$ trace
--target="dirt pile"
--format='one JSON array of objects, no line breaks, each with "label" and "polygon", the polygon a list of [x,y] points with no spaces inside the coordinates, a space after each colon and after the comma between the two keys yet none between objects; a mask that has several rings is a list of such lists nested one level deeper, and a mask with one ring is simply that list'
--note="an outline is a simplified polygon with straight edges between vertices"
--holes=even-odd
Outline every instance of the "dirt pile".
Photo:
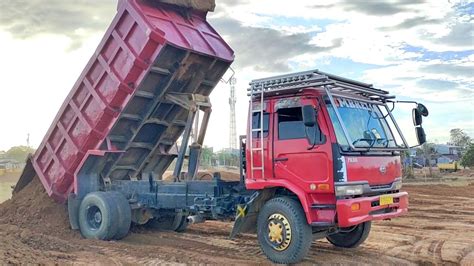
[{"label": "dirt pile", "polygon": [[237,172],[236,172],[221,170],[215,171],[210,170],[206,171],[200,172],[198,174],[198,180],[212,180],[214,173],[215,172],[219,172],[221,176],[221,179],[225,181],[239,181],[240,179],[240,174]]},{"label": "dirt pile", "polygon": [[214,11],[216,4],[215,5],[215,0],[158,0],[158,2],[160,2],[174,5],[187,8],[190,8],[206,12],[209,11]]},{"label": "dirt pile", "polygon": [[67,213],[67,209],[66,205],[57,204],[46,193],[43,186],[36,176],[25,188],[18,193],[13,195],[12,199],[6,201],[0,205],[0,224],[9,224],[36,231],[41,233],[58,235],[66,237],[67,236],[73,236],[75,233],[70,229]]},{"label": "dirt pile", "polygon": [[[209,170],[202,170],[198,172],[196,180],[212,180],[215,172],[219,172],[221,176],[221,179],[225,181],[239,181],[240,179],[240,175],[238,172],[234,171],[222,170],[218,169],[218,170],[211,169]],[[173,173],[170,171],[166,171],[163,175],[163,180],[168,181],[173,181],[173,176],[172,178]]]}]

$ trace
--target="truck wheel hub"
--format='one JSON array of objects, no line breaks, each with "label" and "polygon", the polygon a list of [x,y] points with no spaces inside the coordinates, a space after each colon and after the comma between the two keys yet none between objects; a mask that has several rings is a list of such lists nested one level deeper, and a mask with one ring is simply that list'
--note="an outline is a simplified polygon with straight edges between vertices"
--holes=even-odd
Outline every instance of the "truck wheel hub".
[{"label": "truck wheel hub", "polygon": [[102,216],[100,212],[96,212],[94,216],[94,219],[96,223],[101,223],[102,219]]},{"label": "truck wheel hub", "polygon": [[88,208],[87,215],[87,221],[89,226],[92,230],[96,230],[101,227],[100,226],[102,222],[102,214],[99,208],[95,206],[92,206]]},{"label": "truck wheel hub", "polygon": [[291,231],[291,227],[287,218],[281,214],[272,214],[268,219],[268,239],[274,249],[280,251],[287,249],[291,241],[291,237],[292,233]]}]

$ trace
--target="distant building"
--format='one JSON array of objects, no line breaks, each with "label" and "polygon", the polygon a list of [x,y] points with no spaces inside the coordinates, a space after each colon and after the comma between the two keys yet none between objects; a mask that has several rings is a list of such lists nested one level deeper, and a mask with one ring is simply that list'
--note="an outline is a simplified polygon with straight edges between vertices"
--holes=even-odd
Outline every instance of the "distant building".
[{"label": "distant building", "polygon": [[15,160],[11,159],[0,159],[0,169],[8,171],[10,171],[18,169],[22,169],[25,165],[25,163],[21,163]]},{"label": "distant building", "polygon": [[0,159],[5,159],[6,157],[6,152],[2,151],[0,151]]},{"label": "distant building", "polygon": [[460,155],[462,150],[462,147],[453,145],[445,144],[436,144],[434,148],[436,153],[446,155]]},{"label": "distant building", "polygon": [[436,144],[434,147],[435,153],[435,157],[436,163],[450,163],[454,161],[459,161],[461,157],[461,153],[462,147],[453,145],[445,144]]}]

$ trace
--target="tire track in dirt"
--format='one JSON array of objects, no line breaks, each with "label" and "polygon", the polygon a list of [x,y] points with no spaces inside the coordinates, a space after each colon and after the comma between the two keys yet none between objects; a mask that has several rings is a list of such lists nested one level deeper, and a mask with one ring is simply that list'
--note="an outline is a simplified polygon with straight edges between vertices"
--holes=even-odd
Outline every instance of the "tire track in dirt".
[{"label": "tire track in dirt", "polygon": [[[67,219],[59,214],[64,208],[51,207],[49,198],[44,198],[43,204],[30,204],[36,197],[30,196],[3,205],[9,208],[0,208],[1,217],[0,222],[0,261],[14,263],[66,264],[73,263],[88,264],[92,263],[109,265],[113,264],[122,265],[138,264],[149,265],[176,264],[184,263],[193,264],[268,264],[269,262],[260,249],[256,236],[251,234],[244,234],[233,240],[228,238],[232,223],[211,221],[202,224],[193,225],[184,233],[165,232],[142,228],[133,228],[131,233],[123,240],[106,242],[81,239],[78,233],[66,229]],[[428,186],[405,186],[410,194],[410,209],[408,215],[391,221],[378,221],[373,223],[371,234],[365,243],[356,249],[343,249],[335,247],[325,240],[314,241],[311,249],[303,264],[360,264],[379,265],[444,264],[474,264],[474,198],[471,197],[474,186],[462,187],[452,187],[441,185]],[[29,205],[35,207],[30,213]],[[42,227],[51,218],[51,223]],[[35,194],[45,193],[34,190]]]}]

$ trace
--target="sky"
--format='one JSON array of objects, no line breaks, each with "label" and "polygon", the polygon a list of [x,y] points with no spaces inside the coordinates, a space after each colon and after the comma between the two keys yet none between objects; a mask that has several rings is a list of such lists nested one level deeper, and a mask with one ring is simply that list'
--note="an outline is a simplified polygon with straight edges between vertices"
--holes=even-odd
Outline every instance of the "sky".
[{"label": "sky", "polygon": [[[235,51],[235,61],[232,67],[236,72],[237,106],[236,115],[238,136],[245,133],[248,103],[246,90],[251,80],[285,73],[315,69],[373,84],[378,88],[390,91],[400,100],[414,100],[424,103],[430,111],[430,116],[424,119],[424,126],[429,141],[444,143],[449,141],[449,129],[460,128],[474,138],[474,2],[464,0],[330,0],[324,1],[302,0],[285,1],[281,0],[216,0],[216,10],[208,15],[209,21]],[[117,0],[0,0],[0,151],[16,145],[25,145],[29,133],[31,146],[38,147],[62,103],[95,50],[116,12]],[[229,85],[219,84],[211,96],[213,111],[205,144],[220,149],[229,146]],[[395,115],[410,144],[416,145],[411,118],[411,105],[396,106]]]}]

